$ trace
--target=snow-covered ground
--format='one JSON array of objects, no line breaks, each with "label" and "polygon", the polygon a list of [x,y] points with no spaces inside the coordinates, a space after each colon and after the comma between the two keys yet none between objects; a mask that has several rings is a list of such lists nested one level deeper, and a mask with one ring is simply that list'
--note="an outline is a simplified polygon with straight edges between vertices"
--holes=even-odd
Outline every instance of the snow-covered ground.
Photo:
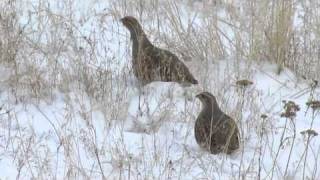
[{"label": "snow-covered ground", "polygon": [[[78,33],[89,38],[102,37],[106,41],[96,40],[100,59],[106,59],[102,65],[111,76],[101,83],[110,88],[105,91],[106,101],[100,102],[89,95],[86,84],[80,82],[69,82],[67,90],[57,87],[50,92],[50,98],[29,97],[23,88],[16,90],[7,83],[14,74],[12,67],[1,66],[0,73],[2,80],[0,84],[0,179],[104,179],[285,179],[316,179],[320,177],[319,165],[320,143],[319,137],[300,133],[309,129],[320,132],[320,112],[305,105],[308,100],[320,100],[320,88],[313,86],[314,82],[301,79],[288,69],[284,69],[280,75],[276,74],[277,66],[269,62],[259,63],[236,60],[238,58],[226,58],[222,60],[204,60],[194,59],[186,63],[199,81],[200,85],[184,88],[175,83],[155,82],[147,85],[139,90],[130,69],[130,45],[129,32],[114,18],[126,14],[136,14],[129,8],[117,15],[109,16],[108,13],[115,13],[120,4],[115,3],[104,3],[99,1],[93,8],[90,4],[82,4],[79,11],[79,18],[84,21]],[[213,155],[199,148],[194,137],[194,124],[201,107],[200,101],[194,97],[203,90],[212,92],[216,96],[221,109],[235,119],[240,129],[241,137],[241,148],[232,155],[219,154]],[[280,117],[285,110],[284,106],[287,101],[292,101],[301,108],[293,118]],[[154,24],[143,23],[152,40],[162,47],[166,46],[152,29]],[[81,19],[81,13],[85,14],[90,10],[95,12],[105,29],[100,29],[95,19]],[[196,14],[182,4],[182,21],[188,22]],[[243,79],[251,80],[253,84],[246,87],[239,86],[236,82]],[[89,62],[89,72],[94,72],[99,62]],[[69,69],[71,64],[66,63],[64,68]],[[202,21],[196,21],[197,26],[201,26]],[[110,48],[103,52],[104,47]],[[79,40],[79,44],[86,44]]]}]

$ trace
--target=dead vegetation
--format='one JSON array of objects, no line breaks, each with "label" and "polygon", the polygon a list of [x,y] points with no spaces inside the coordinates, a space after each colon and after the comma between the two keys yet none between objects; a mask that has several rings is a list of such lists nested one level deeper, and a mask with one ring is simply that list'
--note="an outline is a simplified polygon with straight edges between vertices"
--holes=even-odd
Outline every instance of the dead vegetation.
[{"label": "dead vegetation", "polygon": [[[255,87],[258,82],[249,80],[253,73],[252,66],[267,61],[277,63],[279,75],[287,67],[298,75],[310,80],[317,80],[320,76],[319,44],[320,37],[319,24],[320,2],[314,0],[300,1],[271,1],[267,0],[225,1],[193,1],[129,0],[96,1],[79,6],[76,0],[57,1],[41,0],[31,1],[5,0],[0,3],[0,71],[2,77],[0,81],[1,102],[0,115],[0,159],[7,158],[13,161],[12,166],[16,179],[27,177],[38,179],[63,177],[68,178],[111,178],[128,179],[161,178],[169,179],[182,178],[196,166],[200,177],[212,178],[216,174],[223,176],[224,170],[221,166],[232,166],[232,172],[228,173],[235,179],[293,178],[300,177],[314,179],[318,176],[319,148],[312,143],[318,141],[318,133],[313,126],[318,117],[317,110],[319,106],[316,87],[307,90],[306,94],[310,93],[310,101],[305,104],[315,110],[311,112],[301,112],[302,105],[289,100],[284,107],[281,122],[277,122],[281,112],[273,113],[274,107],[267,107],[262,100],[263,96]],[[196,102],[185,103],[184,120],[188,131],[179,139],[184,149],[176,160],[171,157],[171,144],[164,145],[158,142],[157,134],[141,136],[141,154],[131,154],[125,142],[122,126],[119,134],[115,135],[116,123],[127,118],[129,99],[138,91],[135,86],[130,63],[129,38],[118,20],[125,15],[133,15],[143,22],[154,43],[164,48],[170,48],[189,66],[201,83],[201,89],[209,90],[217,96],[222,108],[236,119],[240,129],[242,148],[239,165],[221,158],[208,157],[204,154],[192,154],[187,142],[195,115]],[[298,112],[312,117],[309,127],[302,131],[295,126],[304,119],[297,119]],[[294,148],[301,141],[295,132],[301,132],[305,148],[301,152]],[[47,124],[49,133],[38,132],[33,125],[39,124]],[[233,59],[224,70],[216,68],[222,59]],[[172,130],[166,137],[170,143],[175,144],[176,131]],[[293,168],[289,164],[293,162],[294,152],[300,158]],[[238,91],[233,89],[234,82],[241,87],[249,87]],[[101,126],[95,126],[95,119],[104,119]],[[55,109],[49,105],[56,105],[59,98],[63,99],[62,103]],[[153,141],[152,146],[144,146],[146,140]],[[307,161],[310,157],[316,162],[309,166]],[[250,150],[250,158],[246,159],[245,150]],[[285,166],[281,167],[282,160],[281,156],[285,157]],[[265,157],[270,158],[271,163],[264,163]],[[43,122],[29,123],[40,118]],[[84,166],[91,162],[91,167]],[[31,114],[22,115],[25,111]],[[55,143],[52,148],[51,140]],[[47,110],[53,108],[54,112]]]}]

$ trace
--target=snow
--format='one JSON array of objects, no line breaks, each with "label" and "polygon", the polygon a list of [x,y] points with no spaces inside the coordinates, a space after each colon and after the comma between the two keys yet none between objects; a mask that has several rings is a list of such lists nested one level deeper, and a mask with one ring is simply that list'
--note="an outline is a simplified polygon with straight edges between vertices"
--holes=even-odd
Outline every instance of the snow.
[{"label": "snow", "polygon": [[[51,176],[62,177],[66,176],[65,168],[69,166],[70,161],[78,165],[85,172],[89,173],[89,168],[96,167],[89,177],[94,178],[100,177],[92,148],[96,145],[100,152],[105,176],[109,178],[128,177],[128,167],[134,168],[129,176],[140,178],[151,177],[163,179],[167,177],[188,179],[201,178],[237,178],[243,152],[243,167],[241,171],[246,177],[256,179],[256,161],[252,164],[253,157],[257,154],[257,148],[262,143],[268,146],[264,150],[263,163],[266,169],[262,171],[262,177],[268,177],[268,172],[273,163],[272,157],[278,146],[280,136],[285,119],[280,117],[282,106],[281,100],[293,100],[302,107],[295,119],[297,136],[288,170],[297,177],[301,177],[301,165],[296,173],[297,164],[304,153],[305,140],[299,133],[309,128],[311,123],[311,110],[305,114],[307,108],[305,104],[310,95],[306,94],[295,98],[292,97],[308,86],[305,82],[297,84],[297,80],[289,70],[285,70],[280,76],[276,75],[272,66],[264,66],[261,71],[257,70],[252,76],[254,84],[249,91],[258,93],[255,104],[261,104],[257,108],[258,112],[251,112],[251,107],[243,107],[242,118],[243,132],[244,143],[240,150],[231,156],[222,155],[212,155],[199,148],[195,141],[193,133],[193,127],[195,119],[200,110],[200,103],[193,96],[198,92],[192,92],[191,100],[184,96],[184,89],[175,83],[155,82],[150,84],[143,88],[142,92],[137,92],[129,99],[128,114],[126,119],[111,121],[109,126],[101,111],[95,111],[90,102],[90,98],[84,95],[80,95],[76,92],[68,94],[62,94],[58,92],[56,100],[49,104],[43,102],[39,104],[19,105],[12,105],[11,112],[15,112],[15,116],[11,123],[1,128],[2,144],[6,145],[5,140],[9,139],[8,134],[24,133],[24,141],[30,140],[31,135],[36,149],[34,154],[28,155],[30,159],[40,156],[43,160],[48,158],[49,167],[56,165],[56,170],[52,169]],[[10,178],[17,176],[16,163],[11,152],[20,146],[22,140],[15,140],[6,148],[2,154],[1,164],[2,168],[1,177]],[[261,122],[254,122],[250,119],[262,112],[268,114],[270,122],[266,122],[267,133],[263,142],[259,141],[258,129]],[[279,168],[283,173],[287,160],[290,143],[281,148],[277,161]],[[307,172],[310,173],[316,162],[309,151]],[[316,153],[319,149],[319,142],[316,136],[310,143],[310,148]],[[320,130],[319,118],[317,116],[312,129]],[[32,177],[29,168],[22,169],[24,177]],[[236,106],[223,106],[226,111],[231,112],[235,111]],[[61,138],[70,143],[70,147],[61,147]],[[32,162],[35,173],[39,162]],[[78,174],[73,177],[89,176],[82,174]],[[219,97],[220,102],[228,97]],[[291,129],[285,136],[292,134]],[[227,92],[232,95],[237,92]],[[140,97],[140,111],[139,107],[139,95]],[[229,63],[224,61],[219,64]],[[66,148],[71,148],[69,153]],[[251,96],[247,92],[246,97]],[[17,146],[15,149],[9,146]]]},{"label": "snow", "polygon": [[[182,87],[178,83],[162,82],[154,82],[139,89],[130,74],[126,82],[119,82],[119,87],[113,87],[112,92],[119,93],[117,88],[123,88],[125,93],[120,99],[125,102],[113,101],[107,106],[102,106],[91,99],[89,95],[80,88],[66,92],[56,89],[51,102],[45,100],[15,103],[14,95],[7,86],[0,84],[1,93],[0,98],[3,106],[0,112],[0,179],[14,179],[18,176],[22,179],[44,179],[48,178],[61,179],[65,178],[78,179],[99,179],[103,176],[107,179],[184,179],[238,179],[242,177],[246,179],[257,179],[259,163],[259,150],[263,153],[261,161],[261,178],[270,179],[276,153],[279,149],[273,179],[282,179],[286,168],[291,147],[293,134],[296,134],[287,175],[295,179],[302,178],[306,140],[299,132],[311,128],[320,133],[320,117],[317,111],[313,114],[306,104],[310,97],[310,82],[301,79],[287,68],[279,75],[275,73],[277,66],[268,62],[259,64],[243,62],[232,58],[211,62],[202,61],[200,65],[191,68],[200,82],[200,86]],[[195,120],[201,109],[201,104],[194,96],[204,90],[212,92],[217,98],[219,104],[224,111],[235,119],[241,131],[241,148],[232,155],[213,155],[199,148],[194,137],[194,126]],[[108,65],[115,78],[121,76],[120,70],[128,65],[129,53],[125,50],[130,42],[126,30],[108,16],[106,22],[109,26],[104,35],[109,38],[110,49],[100,57],[112,58],[116,54],[120,55]],[[306,168],[306,176],[320,177],[320,172],[313,172],[315,167],[320,165],[318,159],[320,148],[319,136],[310,139]],[[284,135],[285,143],[279,148],[281,137],[286,119],[280,117],[283,107],[283,100],[292,100],[301,107],[293,121],[287,120],[288,125]],[[241,79],[250,79],[254,84],[245,88],[238,87],[235,82]],[[83,32],[90,35],[93,24],[89,22],[83,24]],[[9,69],[1,67],[0,74],[7,79]],[[320,93],[320,89],[316,88],[313,95],[317,100]],[[118,108],[121,116],[109,114]],[[259,118],[263,114],[267,114],[267,119]],[[120,119],[110,119],[116,116]]]}]

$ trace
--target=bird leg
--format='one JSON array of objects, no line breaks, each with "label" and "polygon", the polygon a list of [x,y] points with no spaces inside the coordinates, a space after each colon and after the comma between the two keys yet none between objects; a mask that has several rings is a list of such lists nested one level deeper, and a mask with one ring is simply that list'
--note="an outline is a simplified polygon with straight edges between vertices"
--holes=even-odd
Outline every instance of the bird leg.
[{"label": "bird leg", "polygon": [[140,84],[138,86],[138,111],[140,116],[142,116],[141,103],[141,94],[142,88]]},{"label": "bird leg", "polygon": [[142,110],[141,105],[142,99],[141,101],[142,96],[146,95],[145,94],[144,90],[143,86],[144,88],[143,84],[140,83],[139,82],[137,87],[138,89],[138,105],[139,103],[138,108],[139,114],[141,117],[143,113]]}]

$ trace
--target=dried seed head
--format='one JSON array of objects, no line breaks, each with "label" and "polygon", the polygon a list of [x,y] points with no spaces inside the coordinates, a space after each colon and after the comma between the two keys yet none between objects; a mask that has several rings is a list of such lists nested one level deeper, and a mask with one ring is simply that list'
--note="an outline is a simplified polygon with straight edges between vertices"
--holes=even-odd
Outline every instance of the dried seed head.
[{"label": "dried seed head", "polygon": [[320,101],[316,100],[312,100],[314,101],[310,101],[306,102],[306,104],[309,108],[310,107],[315,110],[316,109],[320,109]]},{"label": "dried seed head", "polygon": [[249,80],[243,79],[244,80],[239,80],[235,83],[239,86],[246,87],[253,84],[253,82]]},{"label": "dried seed head", "polygon": [[263,119],[266,119],[268,116],[266,114],[262,114],[260,117]]},{"label": "dried seed head", "polygon": [[311,85],[312,88],[314,88],[318,86],[318,81],[314,79],[313,78]]},{"label": "dried seed head", "polygon": [[303,135],[307,135],[311,137],[313,136],[313,137],[318,135],[318,134],[315,130],[311,129],[306,130],[299,132]]},{"label": "dried seed head", "polygon": [[297,113],[300,109],[299,105],[295,104],[295,102],[291,101],[283,101],[285,104],[283,108],[284,108],[284,112],[281,113],[281,117],[292,118],[296,116],[296,111]]}]

